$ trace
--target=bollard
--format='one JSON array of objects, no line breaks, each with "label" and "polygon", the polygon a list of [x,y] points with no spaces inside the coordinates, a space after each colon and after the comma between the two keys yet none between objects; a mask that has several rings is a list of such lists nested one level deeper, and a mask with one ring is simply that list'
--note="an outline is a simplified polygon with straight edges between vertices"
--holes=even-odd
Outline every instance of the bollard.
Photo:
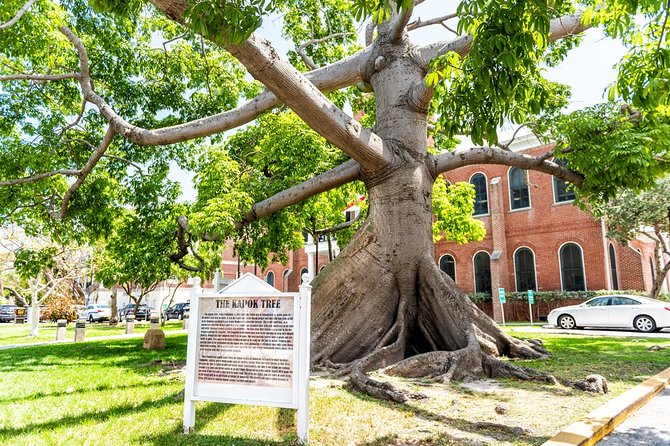
[{"label": "bollard", "polygon": [[134,333],[135,323],[135,316],[131,314],[130,314],[126,316],[126,324],[125,333],[128,334],[132,334]]},{"label": "bollard", "polygon": [[189,327],[190,313],[189,311],[184,311],[183,316],[183,320],[182,318],[183,324],[183,328],[184,330],[188,330]]},{"label": "bollard", "polygon": [[149,330],[145,333],[143,347],[148,350],[160,350],[165,349],[165,335],[162,329],[160,328],[159,317],[158,313],[152,311],[150,314],[150,325]]},{"label": "bollard", "polygon": [[64,341],[66,337],[66,333],[67,321],[66,319],[57,319],[57,324],[56,341]]},{"label": "bollard", "polygon": [[85,340],[86,320],[82,318],[81,318],[76,321],[75,330],[75,342],[82,342]]}]

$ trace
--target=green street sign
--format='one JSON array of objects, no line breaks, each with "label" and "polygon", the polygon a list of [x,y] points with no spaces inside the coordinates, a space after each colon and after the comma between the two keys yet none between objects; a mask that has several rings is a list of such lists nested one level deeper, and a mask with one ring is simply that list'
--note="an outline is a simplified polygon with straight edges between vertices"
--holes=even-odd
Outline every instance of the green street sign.
[{"label": "green street sign", "polygon": [[530,304],[534,304],[534,291],[532,290],[528,290],[528,303]]},{"label": "green street sign", "polygon": [[501,303],[506,303],[506,299],[505,290],[504,288],[499,288],[499,298]]}]

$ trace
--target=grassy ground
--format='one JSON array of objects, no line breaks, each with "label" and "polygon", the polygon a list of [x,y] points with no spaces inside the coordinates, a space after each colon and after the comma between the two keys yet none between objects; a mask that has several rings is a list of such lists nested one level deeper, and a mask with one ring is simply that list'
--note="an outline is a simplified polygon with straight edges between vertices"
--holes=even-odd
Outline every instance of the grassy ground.
[{"label": "grassy ground", "polygon": [[[0,445],[224,445],[290,445],[295,443],[294,413],[290,411],[270,408],[209,403],[197,403],[196,432],[186,437],[181,434],[184,377],[179,370],[185,359],[186,339],[185,334],[168,334],[166,351],[148,352],[141,348],[142,339],[129,339],[56,344],[0,351]],[[655,352],[646,351],[650,345],[670,346],[670,341],[544,335],[545,342],[555,355],[548,361],[530,361],[523,364],[549,371],[563,378],[577,378],[595,372],[605,375],[610,383],[611,395],[597,396],[561,387],[505,381],[495,382],[490,391],[477,391],[460,384],[438,384],[412,380],[395,380],[398,385],[423,393],[428,397],[401,405],[378,401],[346,389],[342,382],[315,377],[311,381],[310,409],[311,413],[310,438],[313,445],[355,445],[360,446],[409,445],[471,445],[474,441],[491,445],[540,445],[561,428],[630,387],[670,365],[670,348]],[[524,428],[522,435],[480,426],[482,421]],[[496,413],[496,405],[506,408],[506,414]]]},{"label": "grassy ground", "polygon": [[[0,345],[24,344],[48,341],[52,341],[56,339],[56,323],[40,323],[39,328],[39,336],[30,338],[31,326],[28,324],[17,325],[12,323],[0,323]],[[91,324],[87,323],[86,328],[86,338],[105,336],[125,334],[125,325],[109,326],[108,322],[101,322]],[[165,326],[163,327],[164,331],[182,330],[183,325],[182,321],[167,321]],[[149,323],[144,321],[137,321],[135,324],[135,333],[144,333],[149,327]],[[75,328],[75,324],[71,323],[67,325],[66,340],[74,341]]]}]

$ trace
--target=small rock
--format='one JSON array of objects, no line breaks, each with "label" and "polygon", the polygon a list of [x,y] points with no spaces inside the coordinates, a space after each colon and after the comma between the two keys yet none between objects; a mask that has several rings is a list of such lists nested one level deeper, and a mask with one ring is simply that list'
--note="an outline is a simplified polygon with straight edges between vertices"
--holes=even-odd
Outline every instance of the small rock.
[{"label": "small rock", "polygon": [[73,387],[69,387],[65,389],[65,393],[68,393],[69,394],[74,392],[74,388]]},{"label": "small rock", "polygon": [[507,414],[509,410],[509,408],[507,405],[503,404],[497,404],[495,408],[496,413],[503,415]]}]

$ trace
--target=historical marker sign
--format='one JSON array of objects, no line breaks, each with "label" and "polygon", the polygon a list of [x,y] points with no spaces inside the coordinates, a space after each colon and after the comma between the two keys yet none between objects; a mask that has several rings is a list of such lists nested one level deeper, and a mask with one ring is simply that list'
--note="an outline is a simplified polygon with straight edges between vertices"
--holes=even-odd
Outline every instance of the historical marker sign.
[{"label": "historical marker sign", "polygon": [[309,372],[309,285],[301,288],[301,293],[281,293],[253,275],[246,275],[219,293],[199,296],[191,301],[186,377],[184,428],[186,433],[194,427],[195,417],[193,401],[200,400],[230,403],[262,405],[298,409],[299,436],[303,442],[307,440],[307,395]]}]

